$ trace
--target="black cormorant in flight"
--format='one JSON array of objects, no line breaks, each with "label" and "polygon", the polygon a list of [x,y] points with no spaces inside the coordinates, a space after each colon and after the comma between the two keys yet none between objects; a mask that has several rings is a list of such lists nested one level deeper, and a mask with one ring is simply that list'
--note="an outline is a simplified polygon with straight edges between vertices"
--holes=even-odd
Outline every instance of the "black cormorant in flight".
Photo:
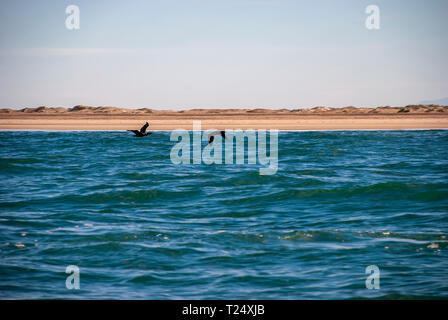
[{"label": "black cormorant in flight", "polygon": [[149,124],[147,121],[140,130],[126,130],[134,133],[136,137],[141,137],[146,136],[151,134],[153,132],[146,132],[147,127],[148,129]]}]

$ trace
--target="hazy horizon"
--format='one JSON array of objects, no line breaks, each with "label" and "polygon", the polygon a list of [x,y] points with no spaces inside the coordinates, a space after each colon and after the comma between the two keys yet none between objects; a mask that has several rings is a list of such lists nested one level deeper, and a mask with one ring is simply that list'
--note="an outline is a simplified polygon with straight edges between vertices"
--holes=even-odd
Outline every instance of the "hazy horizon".
[{"label": "hazy horizon", "polygon": [[[348,0],[338,2],[322,0],[312,2],[298,1],[243,0],[239,1],[102,1],[2,1],[0,15],[0,108],[49,107],[71,107],[76,105],[163,109],[222,108],[310,108],[316,106],[338,107],[351,106],[361,107],[402,106],[429,101],[446,101],[448,90],[448,63],[445,56],[448,51],[448,21],[445,16],[448,8],[448,2],[443,0],[421,1],[414,0],[380,1]],[[373,4],[380,8],[380,30],[369,30],[365,27],[366,7]],[[76,4],[80,10],[80,30],[68,30],[65,25],[67,5]]]}]

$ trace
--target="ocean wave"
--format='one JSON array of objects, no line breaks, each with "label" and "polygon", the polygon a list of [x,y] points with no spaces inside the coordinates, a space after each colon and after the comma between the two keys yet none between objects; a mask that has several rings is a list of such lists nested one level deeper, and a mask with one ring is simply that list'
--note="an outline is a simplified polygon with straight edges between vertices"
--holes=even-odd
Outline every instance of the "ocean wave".
[{"label": "ocean wave", "polygon": [[[383,298],[387,299],[447,297],[446,276],[448,245],[448,175],[448,131],[395,131],[341,132],[279,132],[279,168],[274,176],[259,176],[259,165],[174,165],[169,158],[171,143],[169,133],[159,133],[143,139],[136,139],[122,132],[0,132],[0,275],[1,297],[12,298],[172,298],[315,299]],[[81,290],[75,294],[65,289],[65,267],[78,264],[81,271]],[[380,292],[365,289],[365,267],[376,264],[384,276]]]}]

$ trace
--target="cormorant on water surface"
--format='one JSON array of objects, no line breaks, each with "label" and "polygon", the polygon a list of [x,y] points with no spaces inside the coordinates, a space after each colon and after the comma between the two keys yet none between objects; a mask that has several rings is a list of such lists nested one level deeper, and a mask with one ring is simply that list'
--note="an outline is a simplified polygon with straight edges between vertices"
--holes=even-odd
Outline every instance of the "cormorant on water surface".
[{"label": "cormorant on water surface", "polygon": [[214,136],[220,134],[225,140],[225,131],[223,130],[219,131],[215,131],[209,134],[209,144],[212,144],[214,140]]}]

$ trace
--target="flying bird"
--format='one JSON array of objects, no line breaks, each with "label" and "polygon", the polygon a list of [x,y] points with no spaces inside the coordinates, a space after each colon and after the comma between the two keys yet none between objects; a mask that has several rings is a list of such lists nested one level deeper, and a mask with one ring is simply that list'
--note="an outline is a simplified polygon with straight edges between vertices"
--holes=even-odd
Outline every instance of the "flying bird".
[{"label": "flying bird", "polygon": [[225,140],[225,131],[221,130],[222,131],[215,131],[209,134],[209,144],[212,144],[214,140],[215,135],[216,135],[220,134]]},{"label": "flying bird", "polygon": [[147,121],[142,127],[140,130],[126,130],[134,133],[136,137],[141,137],[146,136],[152,134],[152,132],[146,132],[147,127],[148,129],[149,124]]}]

